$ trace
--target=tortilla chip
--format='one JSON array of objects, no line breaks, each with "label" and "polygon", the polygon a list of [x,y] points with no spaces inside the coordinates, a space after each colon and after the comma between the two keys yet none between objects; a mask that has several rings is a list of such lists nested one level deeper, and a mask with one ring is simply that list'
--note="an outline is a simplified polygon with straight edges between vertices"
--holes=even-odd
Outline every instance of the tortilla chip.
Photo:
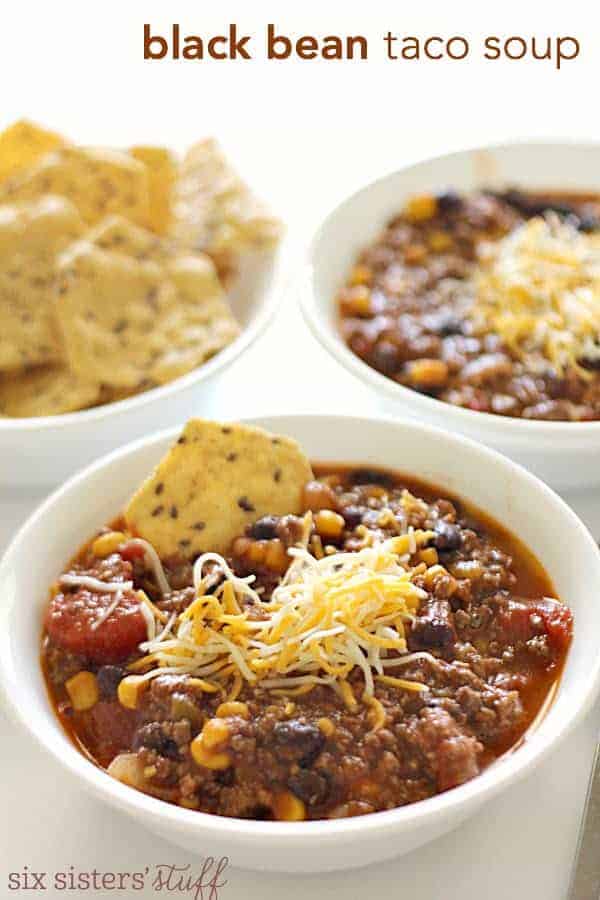
[{"label": "tortilla chip", "polygon": [[223,424],[197,419],[188,421],[181,436],[151,475],[132,498],[125,512],[126,523],[133,532],[150,541],[162,558],[178,552],[191,559],[206,550],[227,553],[234,538],[242,534],[247,526],[266,514],[279,515],[301,513],[302,488],[313,476],[309,461],[296,442],[286,437],[274,436],[261,429],[239,424]]},{"label": "tortilla chip", "polygon": [[99,394],[98,386],[80,380],[65,368],[44,367],[16,375],[0,378],[0,414],[9,417],[30,417],[54,415],[80,410],[93,405],[97,402]]},{"label": "tortilla chip", "polygon": [[208,253],[214,259],[220,274],[227,275],[236,269],[236,258],[247,252],[265,251],[275,246],[281,235],[281,223],[270,215],[266,207],[261,204],[232,168],[215,140],[209,139],[196,144],[186,153],[175,189],[174,222],[170,232],[182,246]]},{"label": "tortilla chip", "polygon": [[118,252],[104,250],[86,239],[73,245],[59,260],[60,282],[56,311],[70,366],[80,377],[120,389],[145,388],[165,383],[195,368],[237,336],[239,329],[226,303],[212,263],[207,257],[176,257],[161,264],[152,260],[140,260]]},{"label": "tortilla chip", "polygon": [[19,371],[29,366],[58,361],[62,352],[54,314],[54,300],[56,288],[56,255],[82,234],[83,224],[74,206],[63,198],[47,196],[28,204],[0,205],[0,371]]},{"label": "tortilla chip", "polygon": [[150,204],[148,225],[155,233],[164,235],[171,223],[172,219],[173,190],[177,174],[178,164],[173,154],[167,148],[151,146],[137,146],[130,149],[130,154],[148,167],[149,177]]},{"label": "tortilla chip", "polygon": [[0,202],[29,201],[49,192],[66,197],[75,205],[86,223],[94,224],[109,214],[118,213],[139,224],[147,225],[149,216],[149,177],[147,168],[128,154],[114,150],[66,146],[44,156],[31,168],[14,176],[0,185]]},{"label": "tortilla chip", "polygon": [[26,120],[19,120],[0,133],[0,181],[1,181],[34,164],[40,157],[66,143],[65,139],[57,133],[42,128]]},{"label": "tortilla chip", "polygon": [[114,215],[105,218],[97,225],[88,231],[86,239],[101,249],[131,257],[140,260],[152,260],[156,262],[163,262],[174,257],[177,253],[174,244],[146,229],[135,225],[122,216]]}]

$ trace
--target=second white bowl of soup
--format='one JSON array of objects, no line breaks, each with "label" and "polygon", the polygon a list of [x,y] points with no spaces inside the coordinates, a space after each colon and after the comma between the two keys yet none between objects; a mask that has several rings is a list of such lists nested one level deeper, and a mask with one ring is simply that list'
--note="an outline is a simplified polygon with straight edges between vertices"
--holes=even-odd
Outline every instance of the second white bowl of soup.
[{"label": "second white bowl of soup", "polygon": [[[596,144],[515,143],[460,151],[403,168],[358,191],[327,216],[313,239],[301,300],[308,323],[319,340],[340,363],[371,387],[381,409],[462,432],[507,454],[558,488],[584,487],[599,482],[600,429],[597,368],[600,310],[596,273],[580,285],[575,277],[561,301],[576,296],[584,306],[560,308],[562,327],[569,316],[577,334],[548,329],[547,341],[553,340],[565,356],[586,342],[591,360],[581,379],[568,368],[549,378],[531,372],[523,364],[519,375],[505,350],[492,335],[472,347],[471,331],[462,331],[462,323],[432,321],[459,308],[432,298],[428,277],[439,294],[440,282],[432,268],[445,266],[442,285],[451,295],[457,284],[462,288],[474,244],[472,232],[479,226],[500,250],[489,272],[498,281],[498,271],[510,274],[502,289],[517,294],[513,276],[517,266],[520,286],[527,277],[534,286],[540,267],[552,263],[552,275],[581,254],[594,266],[597,248],[599,178],[597,165],[600,152]],[[544,327],[556,314],[547,307],[552,299],[545,288],[544,304],[531,293],[517,301],[518,322],[511,305],[510,328],[518,324],[525,345],[532,330]],[[501,209],[507,234],[526,224],[518,239],[503,242],[494,230],[502,217],[485,208],[485,197],[470,206],[468,217],[452,211],[452,205],[486,190],[511,199]],[[534,200],[547,191],[553,198],[537,216],[519,213],[519,193]],[[452,365],[467,373],[455,391],[441,389],[447,380],[452,388]],[[500,291],[494,294],[496,322],[509,311]],[[429,227],[427,200],[438,202],[449,210],[433,216]],[[568,215],[569,196],[579,196],[578,216]],[[420,259],[431,251],[438,254],[432,266]],[[344,302],[357,309],[340,318]],[[536,237],[536,254],[533,260],[528,238]],[[340,300],[340,292],[348,283],[350,299]],[[380,268],[371,282],[370,263]],[[535,228],[549,231],[542,235],[528,233]],[[448,243],[455,258],[452,269]],[[568,349],[561,347],[566,333]],[[507,222],[512,209],[515,222]],[[419,366],[425,383],[419,383]]]}]

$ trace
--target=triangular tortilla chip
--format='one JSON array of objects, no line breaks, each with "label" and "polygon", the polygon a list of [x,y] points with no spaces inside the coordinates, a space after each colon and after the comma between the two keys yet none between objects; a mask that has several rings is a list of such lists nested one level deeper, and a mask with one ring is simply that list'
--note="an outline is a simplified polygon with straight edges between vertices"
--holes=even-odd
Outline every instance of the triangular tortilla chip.
[{"label": "triangular tortilla chip", "polygon": [[0,184],[0,202],[31,201],[43,194],[52,193],[66,197],[75,205],[86,223],[93,225],[110,213],[122,214],[137,224],[147,226],[149,217],[149,177],[147,167],[126,153],[115,150],[66,146],[42,157],[35,165]]},{"label": "triangular tortilla chip", "polygon": [[245,253],[269,249],[275,246],[281,235],[281,223],[271,215],[232,168],[215,140],[208,139],[191,147],[183,160],[175,189],[174,222],[170,232],[182,246],[208,253],[214,259],[220,275],[229,275],[236,270],[238,257]]},{"label": "triangular tortilla chip", "polygon": [[176,553],[192,558],[204,551],[227,553],[234,538],[244,532],[245,527],[266,514],[280,515],[301,513],[302,488],[313,476],[309,461],[293,439],[270,434],[261,429],[239,424],[225,424],[195,419],[188,422],[181,436],[129,503],[125,515],[128,527],[153,545],[162,559]]},{"label": "triangular tortilla chip", "polygon": [[150,259],[138,259],[121,252],[106,250],[87,240],[75,243],[61,258],[59,268],[61,276],[56,311],[70,366],[80,377],[100,382],[112,388],[141,388],[165,383],[195,368],[235,338],[240,331],[228,307],[211,261],[206,257],[174,257],[161,263]]},{"label": "triangular tortilla chip", "polygon": [[80,410],[93,405],[98,401],[99,387],[79,379],[66,368],[43,367],[13,376],[0,377],[0,415],[12,417],[30,417],[54,415]]},{"label": "triangular tortilla chip", "polygon": [[65,139],[59,134],[42,128],[26,120],[19,120],[0,133],[0,182],[35,163],[45,154],[66,143]]},{"label": "triangular tortilla chip", "polygon": [[83,232],[83,224],[75,207],[63,198],[47,196],[33,202],[15,205],[0,205],[0,371],[17,371],[27,367],[57,361],[61,355],[61,347],[54,317],[54,300],[56,289],[56,255]]},{"label": "triangular tortilla chip", "polygon": [[162,263],[175,257],[179,253],[173,243],[155,234],[150,230],[134,225],[122,216],[113,215],[107,217],[86,233],[86,240],[104,250],[131,257],[140,261],[149,260]]},{"label": "triangular tortilla chip", "polygon": [[178,170],[178,162],[172,153],[166,148],[151,146],[137,146],[130,149],[131,156],[148,166],[150,195],[149,204],[149,226],[155,233],[163,235],[167,232],[172,220],[173,190]]}]

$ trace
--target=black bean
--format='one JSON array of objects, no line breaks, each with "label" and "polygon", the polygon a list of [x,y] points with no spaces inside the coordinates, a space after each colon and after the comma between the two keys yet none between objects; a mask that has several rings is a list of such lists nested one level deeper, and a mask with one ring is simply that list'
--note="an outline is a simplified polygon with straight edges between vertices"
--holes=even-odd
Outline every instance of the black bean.
[{"label": "black bean", "polygon": [[133,749],[138,750],[143,747],[154,750],[161,756],[172,759],[177,759],[179,755],[177,744],[170,738],[166,736],[160,723],[156,722],[152,722],[139,728],[136,733],[133,740]]},{"label": "black bean", "polygon": [[390,488],[394,485],[394,480],[392,476],[384,471],[365,469],[354,470],[351,474],[351,480],[354,485],[377,485]]},{"label": "black bean", "polygon": [[324,803],[328,796],[330,789],[329,781],[324,775],[309,769],[302,769],[288,779],[287,784],[291,791],[300,799],[310,806],[315,806]]},{"label": "black bean", "polygon": [[387,375],[392,375],[400,369],[402,360],[402,356],[398,347],[390,341],[383,339],[377,342],[371,352],[369,360],[370,364],[381,373]]},{"label": "black bean", "polygon": [[447,649],[453,647],[456,641],[456,635],[449,603],[444,600],[430,600],[411,626],[409,638],[409,645],[412,650],[427,650],[432,648]]},{"label": "black bean", "polygon": [[293,720],[276,723],[273,730],[276,745],[283,751],[283,755],[297,760],[301,766],[310,766],[322,750],[325,742],[325,737],[317,726]]},{"label": "black bean", "polygon": [[600,229],[600,220],[593,215],[587,214],[579,217],[578,230],[584,233],[589,233],[594,232]]},{"label": "black bean", "polygon": [[456,524],[450,523],[444,520],[439,520],[434,527],[436,535],[433,541],[434,546],[439,550],[444,551],[449,551],[458,549],[462,543],[462,535],[460,527]]},{"label": "black bean", "polygon": [[268,821],[273,819],[273,813],[271,808],[265,804],[260,804],[243,811],[242,817],[258,821]]},{"label": "black bean", "polygon": [[344,519],[347,528],[352,529],[358,526],[363,521],[363,509],[355,505],[347,505],[349,506],[339,508],[340,513]]},{"label": "black bean", "polygon": [[220,785],[224,787],[230,787],[234,783],[235,779],[235,772],[233,768],[229,768],[221,771],[217,771],[214,775],[215,781]]},{"label": "black bean", "polygon": [[436,199],[439,211],[444,213],[451,212],[457,212],[463,207],[463,200],[457,192],[452,190],[447,190],[437,195]]},{"label": "black bean", "polygon": [[248,527],[246,532],[248,536],[256,540],[273,540],[277,535],[277,526],[279,522],[279,518],[274,516],[264,516]]},{"label": "black bean", "polygon": [[106,665],[99,668],[97,675],[97,681],[100,694],[102,698],[108,700],[112,699],[116,696],[118,685],[126,673],[121,667],[113,665]]}]

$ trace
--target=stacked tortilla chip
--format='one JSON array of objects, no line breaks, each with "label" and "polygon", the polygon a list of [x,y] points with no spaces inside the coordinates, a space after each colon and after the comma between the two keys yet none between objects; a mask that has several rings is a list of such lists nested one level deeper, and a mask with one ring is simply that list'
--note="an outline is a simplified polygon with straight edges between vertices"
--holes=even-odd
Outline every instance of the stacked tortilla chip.
[{"label": "stacked tortilla chip", "polygon": [[240,331],[223,292],[244,254],[273,247],[279,235],[278,223],[268,217],[228,166],[213,141],[193,147],[181,163],[164,147],[134,147],[128,152],[75,146],[53,133],[21,121],[0,134],[0,415],[17,417],[51,415],[87,408],[161,385],[192,370],[230,343]]}]

